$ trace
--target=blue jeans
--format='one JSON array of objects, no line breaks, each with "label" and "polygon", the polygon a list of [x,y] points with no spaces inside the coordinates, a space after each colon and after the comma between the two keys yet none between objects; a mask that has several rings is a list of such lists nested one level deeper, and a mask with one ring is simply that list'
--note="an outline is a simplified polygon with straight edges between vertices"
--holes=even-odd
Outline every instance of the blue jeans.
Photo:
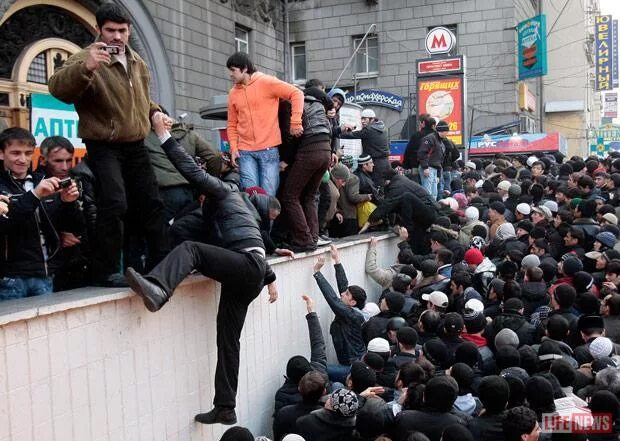
[{"label": "blue jeans", "polygon": [[190,185],[177,185],[176,186],[164,187],[159,189],[160,195],[164,205],[164,220],[167,222],[174,218],[188,205],[195,199]]},{"label": "blue jeans", "polygon": [[449,193],[453,192],[451,190],[451,184],[453,177],[453,173],[450,171],[442,170],[441,177],[439,180],[439,189],[438,193],[441,199],[443,196],[444,191],[448,191]]},{"label": "blue jeans", "polygon": [[420,166],[419,172],[420,176],[421,184],[432,196],[436,201],[438,193],[438,169],[431,167],[427,168],[430,172],[428,177],[424,175],[424,170]]},{"label": "blue jeans", "polygon": [[38,296],[52,293],[53,289],[53,281],[51,277],[23,277],[17,276],[15,277],[4,277],[0,278],[0,301],[28,297]]},{"label": "blue jeans", "polygon": [[257,151],[239,151],[239,164],[241,184],[242,189],[255,186],[259,186],[270,195],[275,196],[279,185],[279,165],[280,159],[277,147],[273,147]]},{"label": "blue jeans", "polygon": [[327,370],[328,376],[330,381],[339,383],[346,384],[346,379],[350,372],[352,366],[348,365],[336,364],[338,365],[328,365]]}]

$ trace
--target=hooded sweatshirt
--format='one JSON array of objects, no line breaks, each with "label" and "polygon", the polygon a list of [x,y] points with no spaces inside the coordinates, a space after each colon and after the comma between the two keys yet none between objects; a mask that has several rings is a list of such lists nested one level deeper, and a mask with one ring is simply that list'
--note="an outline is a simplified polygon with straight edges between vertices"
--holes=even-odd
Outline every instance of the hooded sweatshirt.
[{"label": "hooded sweatshirt", "polygon": [[248,151],[258,151],[277,146],[282,143],[278,120],[278,108],[280,99],[290,101],[292,107],[290,124],[291,128],[301,128],[304,99],[303,93],[295,87],[272,76],[259,72],[255,72],[251,76],[247,85],[237,84],[230,90],[228,100],[228,124],[227,129],[231,151],[243,150]]},{"label": "hooded sweatshirt", "polygon": [[453,410],[459,411],[467,415],[473,416],[477,408],[477,404],[475,399],[470,392],[466,394],[458,396],[453,406]]},{"label": "hooded sweatshirt", "polygon": [[340,135],[341,139],[361,139],[363,154],[370,155],[373,159],[386,158],[389,156],[389,149],[387,137],[383,121],[376,120],[360,130],[349,133],[344,133]]}]

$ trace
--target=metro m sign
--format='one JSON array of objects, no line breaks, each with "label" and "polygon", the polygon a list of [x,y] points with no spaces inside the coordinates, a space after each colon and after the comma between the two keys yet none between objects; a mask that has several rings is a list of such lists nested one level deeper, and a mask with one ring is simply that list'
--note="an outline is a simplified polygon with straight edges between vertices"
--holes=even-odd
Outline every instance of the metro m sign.
[{"label": "metro m sign", "polygon": [[455,47],[456,41],[455,35],[448,29],[444,27],[435,27],[428,32],[425,42],[426,51],[431,55],[449,53]]}]

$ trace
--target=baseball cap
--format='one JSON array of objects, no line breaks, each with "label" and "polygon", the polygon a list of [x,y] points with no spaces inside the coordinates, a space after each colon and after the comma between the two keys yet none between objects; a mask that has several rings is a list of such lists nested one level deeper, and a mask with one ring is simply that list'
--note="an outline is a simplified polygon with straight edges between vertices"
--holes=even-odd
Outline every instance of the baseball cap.
[{"label": "baseball cap", "polygon": [[448,331],[456,333],[462,331],[464,327],[464,320],[462,316],[456,312],[452,312],[445,315],[444,320],[444,328]]},{"label": "baseball cap", "polygon": [[547,207],[552,213],[557,213],[559,209],[558,206],[557,202],[549,200],[543,203],[543,206]]},{"label": "baseball cap", "polygon": [[547,207],[543,205],[541,206],[533,207],[531,211],[536,212],[540,214],[546,218],[544,219],[551,220],[553,216],[552,215],[551,210]]},{"label": "baseball cap", "polygon": [[477,299],[469,299],[465,304],[465,310],[469,310],[477,312],[483,312],[484,310],[484,306],[483,302]]},{"label": "baseball cap", "polygon": [[448,306],[449,300],[446,294],[440,291],[434,291],[429,294],[422,294],[422,299],[429,302],[438,307],[442,307],[444,308]]}]

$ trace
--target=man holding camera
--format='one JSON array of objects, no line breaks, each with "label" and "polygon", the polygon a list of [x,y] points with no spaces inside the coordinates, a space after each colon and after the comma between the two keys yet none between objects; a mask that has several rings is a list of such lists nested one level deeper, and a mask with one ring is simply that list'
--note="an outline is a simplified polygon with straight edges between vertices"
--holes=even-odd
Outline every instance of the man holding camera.
[{"label": "man holding camera", "polygon": [[77,232],[82,227],[78,207],[76,201],[79,195],[78,187],[70,178],[62,179],[52,177],[45,179],[43,173],[30,173],[31,162],[35,146],[35,139],[27,130],[19,128],[11,128],[0,133],[0,159],[5,167],[0,172],[0,192],[3,196],[0,201],[5,201],[0,204],[0,300],[4,300],[48,294],[53,290],[52,276],[53,271],[49,264],[50,260],[60,249],[61,245],[58,231]]},{"label": "man holding camera", "polygon": [[[65,102],[74,104],[80,119],[78,133],[85,143],[87,149],[89,164],[96,178],[98,201],[97,226],[97,253],[95,257],[96,283],[106,286],[126,286],[126,281],[120,272],[120,258],[123,245],[123,222],[128,210],[139,217],[140,225],[138,230],[144,231],[147,247],[147,266],[153,267],[165,251],[163,244],[164,228],[163,205],[159,197],[157,185],[144,140],[150,129],[150,116],[160,108],[150,100],[150,77],[147,65],[128,44],[131,28],[131,20],[119,6],[105,2],[96,12],[97,29],[100,33],[96,42],[69,58],[61,68],[50,78],[49,87],[51,94]],[[128,208],[128,199],[133,205]]]}]

